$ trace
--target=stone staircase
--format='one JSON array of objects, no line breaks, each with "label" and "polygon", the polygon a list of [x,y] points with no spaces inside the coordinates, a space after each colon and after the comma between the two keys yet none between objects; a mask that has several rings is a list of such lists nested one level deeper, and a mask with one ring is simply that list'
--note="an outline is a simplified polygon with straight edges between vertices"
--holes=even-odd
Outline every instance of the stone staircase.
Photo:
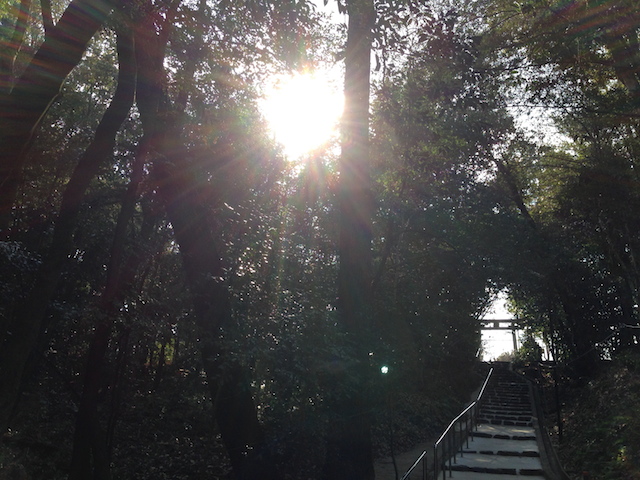
[{"label": "stone staircase", "polygon": [[464,443],[446,476],[456,479],[494,480],[492,479],[508,480],[510,476],[522,476],[534,480],[543,480],[547,478],[543,470],[532,409],[532,403],[527,382],[504,366],[496,366],[481,405],[478,417],[478,425],[470,433],[468,441]]}]

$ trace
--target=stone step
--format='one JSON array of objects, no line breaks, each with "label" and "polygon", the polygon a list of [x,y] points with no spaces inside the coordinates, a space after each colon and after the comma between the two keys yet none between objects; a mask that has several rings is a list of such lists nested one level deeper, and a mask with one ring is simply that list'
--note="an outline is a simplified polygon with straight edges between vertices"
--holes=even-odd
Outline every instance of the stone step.
[{"label": "stone step", "polygon": [[539,449],[533,425],[534,420],[528,384],[518,379],[512,372],[495,370],[487,389],[478,413],[478,424],[449,466],[448,461],[446,468],[457,480],[482,480],[509,479],[508,475],[525,476],[532,480],[544,480],[545,476],[542,467]]},{"label": "stone step", "polygon": [[481,408],[480,413],[484,415],[495,415],[518,416],[532,416],[532,409],[521,409],[515,410],[505,409],[485,408]]},{"label": "stone step", "polygon": [[513,389],[505,390],[507,389],[502,390],[490,389],[486,394],[490,396],[502,396],[511,397],[528,398],[528,390],[524,391],[514,391]]},{"label": "stone step", "polygon": [[530,414],[532,411],[531,407],[508,405],[503,405],[492,404],[488,405],[482,405],[480,411],[487,412],[516,412],[519,414]]},{"label": "stone step", "polygon": [[470,472],[486,474],[505,475],[519,475],[528,476],[537,475],[544,476],[539,455],[497,455],[493,453],[488,454],[482,453],[462,453],[464,454],[458,456],[451,462],[451,466],[447,465],[447,469],[456,472]]},{"label": "stone step", "polygon": [[514,451],[508,450],[498,450],[496,453],[492,450],[473,450],[464,448],[461,452],[465,455],[473,453],[473,454],[490,455],[501,455],[504,457],[540,457],[540,452],[533,450]]},{"label": "stone step", "polygon": [[499,384],[491,387],[491,391],[496,392],[518,393],[521,394],[527,393],[529,389],[527,385],[513,385]]},{"label": "stone step", "polygon": [[523,414],[522,412],[517,413],[513,412],[492,412],[481,410],[479,414],[479,417],[499,419],[505,419],[522,421],[526,421],[531,420],[532,415]]},{"label": "stone step", "polygon": [[480,450],[463,449],[462,451],[464,455],[469,454],[497,455],[512,457],[540,457],[540,453],[537,451],[530,451],[526,450],[520,451],[512,451],[510,450],[504,451]]},{"label": "stone step", "polygon": [[503,440],[526,441],[536,440],[535,435],[527,435],[519,436],[515,435],[499,434],[495,434],[493,435],[480,432],[471,432],[470,436],[478,438],[493,438]]},{"label": "stone step", "polygon": [[482,403],[482,407],[498,406],[501,408],[505,408],[505,406],[513,406],[518,409],[527,408],[531,409],[531,404],[528,400],[526,401],[515,401],[506,399],[490,398],[485,398]]},{"label": "stone step", "polygon": [[489,408],[494,407],[498,407],[502,409],[512,406],[518,409],[531,408],[530,402],[512,401],[507,400],[491,399],[485,399],[482,404],[482,407]]},{"label": "stone step", "polygon": [[482,408],[500,408],[498,409],[514,408],[519,410],[522,409],[531,409],[531,405],[530,402],[514,402],[491,400],[489,400],[482,403]]},{"label": "stone step", "polygon": [[531,426],[533,425],[531,421],[528,422],[524,421],[499,420],[494,419],[490,420],[480,419],[479,417],[478,422],[484,424],[498,425],[509,426]]},{"label": "stone step", "polygon": [[[518,417],[498,416],[484,416],[480,415],[478,418],[478,422],[483,423],[507,422],[517,422],[532,423],[532,416],[527,417],[525,416]],[[508,423],[501,423],[504,424],[510,424]],[[502,424],[498,423],[496,424]]]},{"label": "stone step", "polygon": [[488,394],[485,398],[485,400],[496,400],[500,401],[521,402],[529,402],[529,396],[517,395],[502,395],[498,394],[496,395],[492,394]]},{"label": "stone step", "polygon": [[[498,474],[490,473],[481,473],[465,471],[456,471],[452,478],[455,480],[508,480],[513,477],[506,476]],[[548,480],[545,476],[541,475],[536,475],[532,474],[530,475],[526,475],[526,480]],[[446,479],[448,479],[451,472],[445,472]],[[438,478],[442,478],[442,474],[441,476]]]},{"label": "stone step", "polygon": [[470,433],[470,437],[483,438],[493,438],[501,440],[511,440],[526,441],[535,440],[535,432],[533,427],[529,426],[500,426],[488,424],[481,424],[477,426],[476,430]]},{"label": "stone step", "polygon": [[[452,465],[450,470],[453,472],[469,472],[477,474],[509,475],[515,475],[531,477],[535,476],[544,478],[544,471],[540,468],[523,468],[501,467],[489,467],[470,465]],[[449,471],[448,466],[445,470]]]},{"label": "stone step", "polygon": [[516,400],[516,401],[520,400],[525,401],[529,399],[528,395],[518,394],[503,394],[491,392],[490,392],[484,397],[487,398],[495,398],[507,400]]}]

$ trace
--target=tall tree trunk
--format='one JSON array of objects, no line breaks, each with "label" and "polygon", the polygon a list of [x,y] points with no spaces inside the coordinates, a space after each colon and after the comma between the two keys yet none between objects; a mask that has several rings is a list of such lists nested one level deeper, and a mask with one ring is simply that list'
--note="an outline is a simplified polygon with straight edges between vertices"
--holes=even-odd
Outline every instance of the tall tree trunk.
[{"label": "tall tree trunk", "polygon": [[16,21],[14,25],[13,31],[8,42],[2,45],[3,53],[0,57],[0,95],[10,93],[13,85],[14,77],[14,64],[22,46],[29,19],[29,14],[31,7],[31,0],[20,0],[20,4],[16,9]]},{"label": "tall tree trunk", "polygon": [[[100,425],[97,411],[99,391],[105,382],[104,375],[104,359],[108,346],[110,336],[111,326],[108,321],[100,321],[96,327],[87,356],[87,360],[83,381],[83,390],[78,413],[76,417],[72,457],[69,476],[69,480],[107,480],[111,477],[107,460],[106,439],[104,431]],[[106,312],[107,316],[114,312]]]},{"label": "tall tree trunk", "polygon": [[28,150],[35,132],[48,108],[59,93],[62,84],[69,73],[80,61],[89,41],[104,22],[118,0],[73,0],[56,25],[48,34],[28,66],[11,90],[0,94],[0,236],[7,236],[11,220],[11,211],[14,205],[16,194],[22,178],[22,172]]},{"label": "tall tree trunk", "polygon": [[[155,164],[154,175],[160,186],[160,192],[179,247],[194,307],[200,350],[214,406],[214,414],[235,473],[239,480],[275,480],[279,478],[276,467],[264,445],[264,433],[258,419],[246,369],[230,358],[232,353],[222,349],[221,342],[223,331],[233,329],[229,293],[224,282],[224,271],[221,257],[216,247],[217,237],[211,226],[212,222],[207,207],[203,205],[199,182],[193,175],[185,161],[189,155],[174,155],[165,162]],[[162,138],[170,138],[168,131]]]},{"label": "tall tree trunk", "polygon": [[10,334],[5,336],[0,353],[0,430],[5,431],[14,404],[18,394],[21,380],[27,359],[36,343],[48,305],[56,289],[63,266],[68,253],[79,210],[88,186],[106,160],[113,152],[117,132],[126,118],[133,103],[135,83],[135,67],[131,33],[122,31],[118,36],[118,47],[120,67],[116,92],[97,129],[93,140],[76,166],[63,195],[59,216],[55,224],[51,246],[38,272],[34,286],[30,294],[8,329]]},{"label": "tall tree trunk", "polygon": [[[143,259],[143,254],[138,252],[125,261],[125,243],[127,239],[127,231],[135,212],[139,188],[143,177],[144,157],[136,157],[132,166],[131,180],[124,196],[113,239],[108,267],[106,284],[100,302],[99,308],[102,316],[96,327],[87,356],[87,363],[84,375],[82,396],[76,420],[73,450],[69,480],[93,479],[98,480],[108,480],[110,476],[109,458],[105,434],[98,417],[98,400],[100,388],[105,385],[104,364],[113,325],[126,288],[130,286]],[[141,244],[149,240],[153,227],[153,222],[145,217],[140,238]]]},{"label": "tall tree trunk", "polygon": [[329,430],[323,476],[327,480],[362,480],[374,478],[371,432],[371,414],[369,388],[371,373],[369,365],[369,338],[372,265],[371,252],[372,226],[372,206],[369,155],[369,103],[371,42],[375,13],[372,0],[349,0],[347,4],[349,16],[345,71],[345,109],[342,122],[342,151],[340,163],[339,207],[340,221],[338,292],[337,306],[340,326],[344,329],[347,340],[347,351],[352,358],[343,358],[343,372],[333,408],[335,419]]},{"label": "tall tree trunk", "polygon": [[533,252],[540,261],[542,271],[554,295],[562,307],[567,328],[565,337],[568,347],[572,349],[574,360],[578,366],[577,370],[584,372],[596,367],[598,360],[598,353],[592,348],[595,341],[593,326],[581,321],[581,315],[575,295],[566,286],[565,273],[562,265],[556,265],[557,259],[551,258],[550,240],[544,234],[531,214],[525,202],[516,178],[508,164],[498,159],[494,159],[498,171],[506,185],[509,195],[529,227],[532,233],[537,238],[538,248]]},{"label": "tall tree trunk", "polygon": [[[144,26],[137,31],[146,41],[137,41],[137,56],[139,67],[137,101],[144,129],[143,148],[153,160],[152,173],[177,241],[193,303],[200,350],[214,406],[214,414],[235,473],[239,480],[275,480],[280,478],[273,460],[264,445],[264,436],[252,396],[247,371],[233,359],[231,353],[223,350],[221,340],[224,330],[233,328],[229,293],[224,282],[224,271],[220,254],[216,246],[217,234],[214,230],[209,205],[203,203],[203,189],[212,186],[198,178],[198,172],[193,170],[189,151],[182,144],[182,110],[187,99],[181,97],[173,108],[163,89],[165,78],[163,63],[167,36],[166,24],[157,35],[152,25]],[[192,67],[188,66],[184,69],[189,72]]]}]

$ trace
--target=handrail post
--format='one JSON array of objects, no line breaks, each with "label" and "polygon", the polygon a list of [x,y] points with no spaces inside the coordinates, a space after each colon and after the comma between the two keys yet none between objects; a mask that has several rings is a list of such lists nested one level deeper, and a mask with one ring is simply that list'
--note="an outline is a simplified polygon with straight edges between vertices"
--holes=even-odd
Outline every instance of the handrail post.
[{"label": "handrail post", "polygon": [[[458,445],[460,448],[460,457],[464,458],[464,447],[469,448],[469,439],[472,431],[477,427],[479,406],[485,391],[493,372],[493,368],[491,368],[488,373],[482,386],[475,400],[470,403],[458,416],[454,418],[437,441],[434,444],[434,480],[438,479],[440,470],[442,470],[443,476],[443,480],[446,480],[447,461],[451,479],[453,470],[453,463],[457,463]],[[439,445],[441,449],[440,456],[438,452]],[[459,444],[458,437],[455,435],[459,435]],[[422,469],[426,471],[426,467]]]},{"label": "handrail post", "polygon": [[447,460],[446,453],[446,442],[443,442],[441,468],[443,476],[443,480],[446,480],[446,464]]},{"label": "handrail post", "polygon": [[455,438],[455,430],[453,436],[451,435],[448,436],[449,442],[449,454],[451,455],[453,459],[453,463],[456,464],[457,462],[457,453],[455,450],[455,446],[454,442]]},{"label": "handrail post", "polygon": [[452,475],[452,456],[449,452],[449,476],[451,479]]},{"label": "handrail post", "polygon": [[470,418],[466,418],[465,422],[465,426],[466,444],[466,448],[469,449],[470,428],[470,424],[469,422]]},{"label": "handrail post", "polygon": [[416,460],[406,473],[403,475],[401,480],[409,480],[411,475],[418,466],[422,463],[422,468],[423,472],[422,476],[422,480],[427,480],[427,450],[424,450],[420,456]]}]

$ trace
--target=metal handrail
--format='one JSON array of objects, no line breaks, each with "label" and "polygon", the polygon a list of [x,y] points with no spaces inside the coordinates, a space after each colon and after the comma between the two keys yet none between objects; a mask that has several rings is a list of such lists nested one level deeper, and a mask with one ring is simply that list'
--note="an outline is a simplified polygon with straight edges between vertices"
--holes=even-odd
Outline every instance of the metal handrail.
[{"label": "metal handrail", "polygon": [[401,480],[409,480],[412,473],[418,465],[422,462],[423,468],[422,480],[426,480],[427,469],[426,465],[427,457],[427,452],[425,449],[422,453],[414,463],[407,471],[402,477]]},{"label": "metal handrail", "polygon": [[[534,415],[533,420],[536,436],[541,444],[540,455],[544,467],[546,464],[545,472],[550,479],[557,480],[569,480],[569,476],[565,471],[557,455],[557,451],[552,444],[547,430],[545,426],[544,415],[544,410],[540,396],[542,392],[541,385],[536,381],[519,372],[515,372],[527,382],[532,396],[532,403]],[[542,366],[541,362],[538,362],[538,369]]]},{"label": "metal handrail", "polygon": [[436,445],[442,442],[446,434],[449,433],[450,429],[453,428],[456,423],[457,422],[470,410],[475,406],[477,402],[475,401],[474,401],[470,404],[456,417],[452,421],[440,437],[435,443],[436,443]]},{"label": "metal handrail", "polygon": [[[446,479],[446,463],[448,458],[449,465],[450,477],[452,476],[452,462],[456,464],[458,448],[466,441],[468,446],[468,441],[469,433],[475,426],[477,422],[477,416],[481,401],[493,371],[492,367],[488,373],[486,378],[475,401],[471,402],[448,426],[434,445],[434,478],[437,480],[441,469],[443,473],[443,479]],[[459,445],[457,442],[456,433],[459,433]],[[441,448],[441,456],[438,455],[438,448]],[[441,459],[440,466],[438,461],[439,457]],[[461,450],[460,455],[464,455]]]},{"label": "metal handrail", "polygon": [[475,402],[479,402],[484,394],[484,392],[487,386],[493,371],[493,367],[491,367],[484,382],[478,395]]}]

